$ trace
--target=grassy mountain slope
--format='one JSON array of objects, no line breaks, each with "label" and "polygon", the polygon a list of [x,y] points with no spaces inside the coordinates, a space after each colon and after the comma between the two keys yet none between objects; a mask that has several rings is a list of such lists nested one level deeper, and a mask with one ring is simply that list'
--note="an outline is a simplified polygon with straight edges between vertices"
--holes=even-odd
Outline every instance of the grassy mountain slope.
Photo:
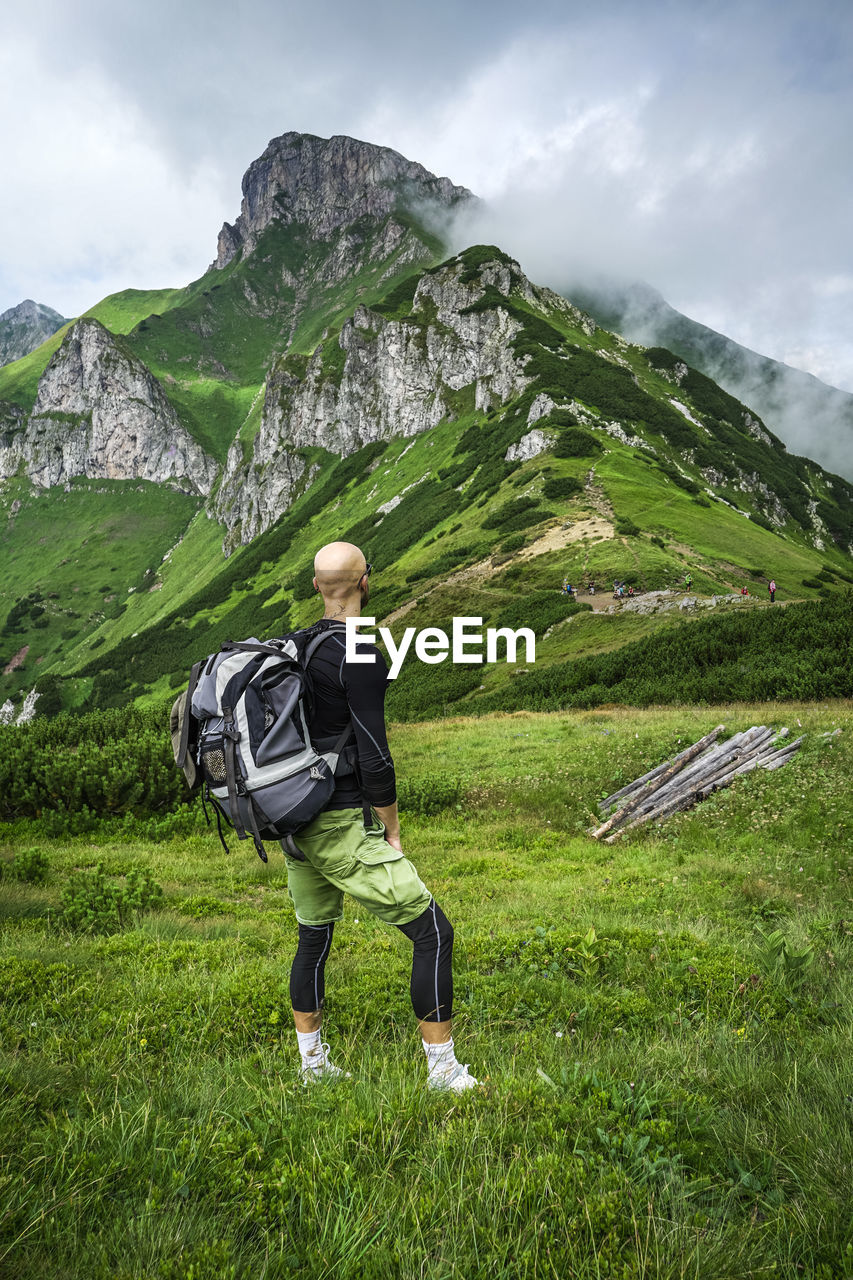
[{"label": "grassy mountain slope", "polygon": [[[184,293],[182,289],[141,290],[128,289],[107,297],[85,312],[84,316],[95,318],[114,334],[127,334],[142,320],[154,313],[160,313],[179,303]],[[0,368],[0,400],[10,401],[28,410],[33,406],[42,373],[75,320],[69,320],[48,339],[26,356]]]},{"label": "grassy mountain slope", "polygon": [[[150,554],[143,567],[158,590],[132,594],[58,662],[46,655],[45,670],[64,676],[62,698],[75,703],[83,690],[100,706],[120,703],[129,697],[158,698],[183,682],[190,663],[228,637],[275,634],[319,616],[310,585],[312,556],[318,545],[335,537],[356,541],[376,566],[371,607],[379,620],[406,609],[394,627],[449,626],[453,614],[481,616],[487,625],[532,625],[541,637],[570,612],[559,590],[561,579],[632,582],[643,592],[678,586],[688,570],[700,595],[721,595],[748,586],[754,594],[774,575],[784,599],[828,599],[853,578],[846,542],[844,483],[742,429],[744,408],[700,376],[675,387],[666,379],[662,353],[635,348],[557,307],[550,311],[485,289],[477,306],[507,308],[523,326],[513,341],[533,381],[516,400],[487,412],[475,410],[473,387],[455,393],[455,411],[434,428],[415,437],[371,444],[342,460],[317,448],[305,453],[322,464],[319,476],[275,526],[224,562],[218,553],[216,525],[199,515],[166,565]],[[623,609],[617,616],[583,614],[540,638],[537,663],[557,670],[579,653],[610,649],[675,626],[676,617],[631,615]],[[472,709],[519,677],[500,662],[487,669],[432,668],[430,684],[443,705],[464,695]],[[792,514],[775,530],[763,512],[773,509],[763,491],[738,487],[754,467],[797,513],[817,501],[839,540],[816,549],[811,533]],[[544,391],[556,406],[534,425],[553,434],[554,447],[523,462],[505,462],[503,454],[529,432],[529,407]],[[415,281],[393,289],[378,310],[428,332],[435,316],[412,314]],[[454,267],[476,276],[497,252],[479,247],[459,256]],[[412,658],[391,697],[407,715],[403,686],[416,679],[421,666]],[[719,483],[710,487],[698,468],[706,453],[715,463]],[[720,611],[757,607],[754,601],[719,606]],[[382,515],[379,508],[398,498],[398,504]]]},{"label": "grassy mountain slope", "polygon": [[853,480],[853,395],[825,383],[811,375],[760,354],[673,309],[655,290],[645,285],[621,289],[612,287],[584,288],[572,293],[573,299],[607,328],[621,333],[633,341],[664,346],[750,405],[785,441],[790,449],[805,452],[828,469]]},{"label": "grassy mountain slope", "polygon": [[69,484],[68,489],[36,490],[23,481],[10,481],[2,496],[8,512],[0,536],[4,569],[0,600],[0,670],[15,662],[14,670],[0,677],[0,702],[28,690],[50,670],[64,671],[71,648],[85,635],[92,636],[104,620],[120,615],[128,598],[137,592],[147,595],[155,583],[151,566],[156,565],[181,535],[198,507],[198,500],[169,488],[145,482],[94,481],[82,479]]}]

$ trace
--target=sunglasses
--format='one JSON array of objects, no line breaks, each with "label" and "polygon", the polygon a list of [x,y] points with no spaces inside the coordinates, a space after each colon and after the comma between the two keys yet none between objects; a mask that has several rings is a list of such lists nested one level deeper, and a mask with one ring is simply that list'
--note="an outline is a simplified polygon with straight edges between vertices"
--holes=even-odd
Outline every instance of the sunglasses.
[{"label": "sunglasses", "polygon": [[366,562],[366,566],[365,570],[361,576],[369,578],[372,568],[372,562]]}]

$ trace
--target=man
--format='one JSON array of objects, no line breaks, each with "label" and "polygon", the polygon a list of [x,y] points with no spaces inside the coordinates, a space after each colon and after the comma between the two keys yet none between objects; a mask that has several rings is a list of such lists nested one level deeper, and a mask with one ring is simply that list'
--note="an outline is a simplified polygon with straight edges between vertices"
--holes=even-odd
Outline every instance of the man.
[{"label": "man", "polygon": [[770,600],[771,603],[775,603],[776,585],[775,580],[771,580],[768,587]]},{"label": "man", "polygon": [[352,723],[356,772],[342,773],[327,807],[295,836],[305,860],[300,862],[284,849],[288,870],[288,885],[298,923],[299,941],[291,972],[290,991],[304,1080],[342,1076],[321,1039],[325,966],[336,922],[342,918],[344,892],[380,919],[399,928],[414,944],[410,992],[427,1060],[429,1087],[461,1093],[478,1083],[456,1059],[451,1035],[453,928],[402,851],[393,763],[388,747],[384,719],[387,666],[377,647],[360,642],[359,653],[373,655],[373,663],[347,663],[343,626],[347,617],[358,617],[369,598],[369,567],[362,552],[352,544],[337,542],[326,545],[316,554],[314,587],[323,597],[328,638],[318,646],[309,664],[315,704],[309,727],[313,744],[323,751]]}]

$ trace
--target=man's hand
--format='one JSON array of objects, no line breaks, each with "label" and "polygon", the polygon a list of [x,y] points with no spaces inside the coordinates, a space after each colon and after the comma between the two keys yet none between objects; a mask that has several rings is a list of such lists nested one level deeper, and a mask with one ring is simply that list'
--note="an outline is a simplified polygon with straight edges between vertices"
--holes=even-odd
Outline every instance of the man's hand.
[{"label": "man's hand", "polygon": [[385,806],[373,806],[376,813],[385,826],[385,841],[398,851],[402,852],[398,811],[396,800],[393,804]]}]

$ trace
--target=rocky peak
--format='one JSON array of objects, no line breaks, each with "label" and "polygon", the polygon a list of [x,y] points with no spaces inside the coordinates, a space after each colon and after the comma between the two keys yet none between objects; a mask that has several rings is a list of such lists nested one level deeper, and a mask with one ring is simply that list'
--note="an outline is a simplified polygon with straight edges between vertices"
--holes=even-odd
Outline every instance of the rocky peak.
[{"label": "rocky peak", "polygon": [[28,299],[0,314],[0,365],[5,365],[28,354],[66,323],[65,318],[51,308]]},{"label": "rocky peak", "polygon": [[34,408],[24,429],[0,438],[0,477],[13,475],[21,466],[32,482],[42,488],[60,484],[75,476],[178,482],[182,488],[208,494],[218,468],[181,424],[161,386],[145,365],[96,319],[81,319],[71,328],[42,375]]},{"label": "rocky peak", "polygon": [[[250,540],[272,525],[289,506],[297,489],[306,484],[306,465],[298,450],[318,445],[342,457],[373,441],[420,434],[453,413],[453,393],[472,386],[476,407],[485,410],[513,399],[529,384],[523,364],[511,346],[522,324],[500,305],[500,298],[516,297],[536,307],[552,303],[575,315],[568,301],[530,284],[516,262],[501,255],[481,261],[475,270],[459,257],[423,274],[414,288],[410,316],[397,320],[360,303],[341,329],[317,348],[304,367],[284,358],[269,374],[260,429],[248,460],[239,441],[231,448],[212,510],[227,527],[226,549]],[[489,289],[496,294],[496,305],[477,308]]]},{"label": "rocky peak", "polygon": [[238,253],[251,253],[261,232],[272,222],[307,224],[314,238],[328,240],[335,230],[365,217],[383,219],[399,207],[431,206],[436,211],[446,210],[461,202],[475,199],[471,192],[433,174],[393,150],[339,135],[326,140],[312,135],[290,132],[272,140],[261,157],[254,161],[243,177],[241,212],[234,224],[225,223],[220,233],[214,269],[224,268]]}]

